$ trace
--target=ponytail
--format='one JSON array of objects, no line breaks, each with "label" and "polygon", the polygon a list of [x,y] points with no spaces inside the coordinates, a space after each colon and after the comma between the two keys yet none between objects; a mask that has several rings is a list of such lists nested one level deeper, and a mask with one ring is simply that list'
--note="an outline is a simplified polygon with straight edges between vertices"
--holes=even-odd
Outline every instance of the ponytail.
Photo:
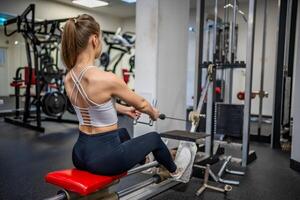
[{"label": "ponytail", "polygon": [[76,36],[76,25],[74,20],[73,19],[69,19],[66,23],[64,27],[62,41],[61,49],[62,55],[63,60],[68,70],[74,67],[76,62],[77,53]]},{"label": "ponytail", "polygon": [[89,39],[91,35],[95,34],[99,35],[100,33],[100,27],[98,23],[96,22],[94,18],[86,14],[84,14],[76,18],[72,18],[67,21],[64,27],[63,32],[61,47],[61,53],[63,61],[65,65],[68,70],[72,69],[75,66],[78,55],[87,47]]}]

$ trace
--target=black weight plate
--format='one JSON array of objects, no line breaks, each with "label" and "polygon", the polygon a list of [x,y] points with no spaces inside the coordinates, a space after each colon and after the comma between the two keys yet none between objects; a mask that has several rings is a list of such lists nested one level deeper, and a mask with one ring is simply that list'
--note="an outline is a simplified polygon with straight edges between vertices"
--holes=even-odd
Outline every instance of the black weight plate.
[{"label": "black weight plate", "polygon": [[109,54],[107,52],[103,52],[100,57],[100,63],[103,67],[107,68],[109,64],[110,60]]},{"label": "black weight plate", "polygon": [[45,114],[49,116],[56,117],[62,116],[66,109],[67,105],[66,99],[64,95],[64,94],[55,91],[55,92],[48,93],[43,97],[42,104],[43,102],[42,108]]}]

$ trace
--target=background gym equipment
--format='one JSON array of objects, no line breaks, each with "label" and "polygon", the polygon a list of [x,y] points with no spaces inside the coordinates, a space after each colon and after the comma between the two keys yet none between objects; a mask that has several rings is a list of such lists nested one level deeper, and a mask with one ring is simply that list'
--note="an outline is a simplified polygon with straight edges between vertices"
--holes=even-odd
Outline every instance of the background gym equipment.
[{"label": "background gym equipment", "polygon": [[[216,106],[217,102],[226,104],[233,107],[237,105],[232,104],[232,90],[233,70],[240,69],[247,69],[247,64],[243,61],[236,61],[238,29],[236,22],[236,14],[239,10],[238,0],[234,1],[233,7],[232,18],[230,22],[226,1],[224,7],[224,19],[219,18],[218,11],[219,1],[215,0],[215,4],[214,15],[207,18],[207,26],[204,32],[206,35],[199,35],[199,40],[202,40],[198,49],[203,48],[203,53],[199,50],[198,63],[199,61],[198,78],[195,88],[199,88],[200,84],[202,89],[195,94],[194,110],[205,115],[206,122],[201,122],[198,130],[204,131],[205,129],[207,134],[214,133],[212,140],[215,138],[218,130],[217,124],[221,124],[222,122],[218,123],[215,119],[222,120],[226,118],[216,118],[216,114],[218,114],[221,107]],[[219,99],[217,98],[215,93],[211,94],[207,91],[213,91],[207,87],[217,88],[217,79],[220,83],[217,90],[221,92]],[[255,151],[250,151],[244,159],[243,157],[244,163],[246,159],[252,161],[256,159]],[[230,129],[230,123],[223,123],[223,130]],[[239,137],[244,132],[243,127],[239,123]],[[238,115],[242,119],[247,120],[251,117],[244,115]],[[230,112],[234,115],[235,110],[230,108],[226,114],[231,115]],[[203,37],[206,37],[207,44],[203,45]],[[247,141],[247,137],[240,137],[242,140]],[[206,103],[204,94],[208,93]],[[204,11],[204,5],[201,4],[200,8]],[[199,32],[203,31],[203,27],[199,27]],[[209,154],[212,154],[212,147]],[[209,142],[206,146],[210,146]],[[199,104],[204,106],[199,107]],[[197,107],[201,110],[196,110]],[[204,22],[204,15],[202,19]]]},{"label": "background gym equipment", "polygon": [[[204,88],[202,91],[200,99],[197,108],[194,112],[198,113],[198,116],[200,116],[203,109],[204,101],[207,97],[206,118],[206,133],[210,135],[209,137],[205,138],[205,153],[208,160],[212,160],[215,154],[215,146],[220,146],[218,141],[215,142],[216,131],[217,129],[215,120],[217,115],[216,116],[215,100],[215,85],[216,67],[212,63],[208,67],[208,72]],[[202,170],[204,167],[206,171],[205,174],[212,177],[215,182],[218,182],[228,184],[238,185],[239,181],[228,180],[221,178],[226,170],[228,174],[233,171],[227,169],[228,165],[231,160],[232,156],[227,156],[217,175],[210,169],[209,163],[202,164]],[[200,121],[200,117],[191,117],[195,121],[192,121],[192,125],[191,130],[193,132],[197,130]],[[236,171],[230,174],[239,175],[244,175],[244,172]],[[205,182],[201,190],[199,190],[197,194],[199,194],[204,191],[206,187]],[[253,157],[256,158],[255,152]],[[201,168],[198,164],[197,168]]]},{"label": "background gym equipment", "polygon": [[[102,35],[105,46],[103,51],[100,57],[100,66],[104,68],[104,71],[110,71],[123,78],[127,85],[130,78],[134,78],[134,70],[135,58],[134,54],[135,42],[135,34],[131,32],[127,32],[121,33],[121,28],[118,28],[115,33],[107,31],[102,31]],[[126,63],[127,66],[123,66],[125,62],[120,62],[124,59],[129,59]],[[117,69],[122,67],[121,71]]]},{"label": "background gym equipment", "polygon": [[[69,108],[63,85],[63,80],[64,72],[58,68],[58,56],[59,46],[61,39],[61,24],[69,19],[46,20],[44,21],[36,21],[35,16],[35,4],[30,4],[22,14],[5,22],[4,27],[5,36],[10,36],[16,33],[21,33],[25,41],[28,66],[19,68],[16,72],[16,76],[10,86],[15,87],[16,109],[16,115],[13,117],[6,117],[4,121],[31,129],[42,132],[46,131],[42,125],[42,120],[46,120],[53,121],[71,123],[77,123],[76,120],[61,119],[66,109]],[[20,107],[20,91],[21,87],[26,87],[24,112],[22,117],[18,111]],[[48,117],[42,119],[41,108]],[[25,78],[22,79],[21,70],[25,70]],[[33,95],[30,91],[33,86],[36,92]],[[12,29],[12,27],[17,26],[12,31]],[[34,111],[34,115],[30,114]]]},{"label": "background gym equipment", "polygon": [[193,166],[201,169],[205,169],[205,172],[203,184],[197,191],[196,194],[198,196],[202,194],[207,188],[212,190],[217,191],[222,193],[226,193],[231,191],[232,189],[233,188],[229,185],[225,185],[224,188],[220,188],[213,186],[212,186],[208,184],[208,180],[210,175],[211,170],[210,169],[210,165],[208,164],[207,163],[206,167],[204,167],[199,165],[195,165]]},{"label": "background gym equipment", "polygon": [[[229,180],[221,178],[225,172],[229,174],[242,176],[246,173],[239,171],[229,170],[228,166],[232,159],[232,156],[223,156],[224,163],[222,165],[218,173],[216,175],[207,164],[211,163],[215,163],[219,161],[219,158],[215,159],[218,155],[215,146],[219,146],[222,142],[214,142],[214,138],[216,134],[216,122],[212,122],[214,128],[211,133],[208,137],[203,138],[202,141],[196,141],[200,148],[203,146],[203,139],[204,141],[205,153],[198,152],[196,160],[197,160],[198,166],[197,168],[204,169],[208,172],[215,182],[235,185],[239,185],[239,181]],[[207,75],[206,83],[198,105],[196,110],[190,113],[188,118],[192,125],[190,129],[191,132],[195,132],[198,127],[202,117],[201,112],[203,109],[204,101],[206,97],[208,92],[214,93],[215,89],[212,85],[213,85],[215,79],[214,76],[216,71],[214,65],[211,63],[208,69],[209,73]],[[250,155],[252,161],[256,159],[256,155],[254,151],[251,151],[249,155]],[[142,124],[151,125],[152,127],[153,123],[150,118],[149,123],[145,122],[141,122]],[[165,114],[160,114],[159,118],[163,120],[167,118]],[[239,135],[241,135],[242,123],[239,129],[232,133],[238,132]],[[240,112],[242,115],[239,115],[236,117],[242,120],[243,112]],[[174,118],[168,118],[171,119],[183,121],[187,121],[186,120]],[[172,139],[180,139],[178,137],[166,136]],[[175,135],[180,136],[181,132],[177,131],[178,132],[172,134]],[[210,102],[212,98],[207,98],[208,104],[213,104]],[[241,160],[235,158],[235,161],[241,164]],[[154,101],[153,105],[157,105],[157,101]],[[165,137],[164,132],[161,136]],[[218,191],[226,191],[225,189]],[[224,136],[225,134],[223,131],[222,133]]]},{"label": "background gym equipment", "polygon": [[[269,92],[261,91],[263,92],[257,91],[253,91],[251,94],[251,98],[253,99],[257,96],[260,98],[267,98],[269,94],[267,93]],[[246,99],[245,98],[245,92],[243,91],[241,91],[237,93],[237,99],[242,100]]]},{"label": "background gym equipment", "polygon": [[[236,144],[241,147],[242,159],[233,158],[230,155],[224,158],[224,162],[217,175],[210,173],[216,182],[226,182],[232,184],[237,184],[239,183],[229,180],[224,180],[222,177],[225,171],[230,172],[230,170],[226,169],[231,160],[234,160],[243,166],[245,166],[257,158],[255,151],[249,151],[249,136],[250,106],[251,102],[249,98],[250,91],[248,87],[251,86],[252,77],[253,58],[252,58],[254,26],[255,20],[253,20],[253,15],[255,15],[255,3],[253,0],[249,5],[249,16],[248,31],[250,36],[247,51],[248,55],[246,65],[244,61],[236,61],[237,38],[236,25],[236,21],[237,1],[234,2],[234,11],[233,22],[229,24],[231,27],[229,32],[230,36],[226,39],[230,46],[224,46],[219,43],[218,37],[220,26],[218,26],[218,0],[215,1],[213,32],[211,32],[212,36],[212,45],[208,45],[210,54],[209,58],[206,62],[202,62],[202,57],[199,60],[199,71],[201,71],[198,76],[198,84],[196,84],[195,88],[202,88],[195,96],[196,104],[194,111],[200,116],[205,100],[206,102],[206,133],[211,136],[205,139],[205,148],[206,158],[212,160],[215,154],[215,149],[222,144],[222,141],[215,142],[215,138],[216,124],[215,119],[217,111],[215,90],[216,86],[216,79],[218,78],[222,81],[222,75],[226,69],[229,73],[229,77],[223,82],[229,84],[230,88],[225,90],[225,87],[220,86],[224,96],[224,102],[230,105],[231,104],[232,88],[232,70],[238,68],[245,68],[247,77],[246,78],[245,103],[240,118],[242,121],[242,126],[237,127],[242,140],[242,144]],[[199,118],[195,117],[195,121],[192,123],[191,132],[196,131],[199,124]],[[202,87],[202,70],[206,69],[205,73],[206,77],[204,82],[204,86]],[[228,30],[223,30],[224,34],[228,34]],[[245,173],[239,172],[235,175],[242,175]],[[197,50],[198,54],[202,56],[202,52]],[[204,5],[201,4],[200,8],[204,9]],[[201,34],[202,30],[200,27],[199,31]],[[206,166],[204,163],[202,166]],[[198,39],[202,40],[203,38]]]},{"label": "background gym equipment", "polygon": [[64,94],[56,91],[52,92],[50,92],[45,94],[42,98],[42,105],[43,111],[46,115],[54,117],[61,117],[64,113],[67,107],[67,103],[66,98]]},{"label": "background gym equipment", "polygon": [[215,126],[215,132],[216,136],[220,136],[222,139],[231,138],[242,139],[243,120],[244,110],[244,105],[238,104],[237,104],[216,103],[215,108],[216,106],[215,113],[215,118],[214,122]]},{"label": "background gym equipment", "polygon": [[[198,68],[195,88],[199,88],[199,86],[206,85],[201,88],[205,88],[208,81],[212,82],[211,83],[208,90],[206,108],[206,134],[214,134],[216,126],[215,121],[215,115],[218,111],[215,105],[215,94],[211,88],[216,88],[216,79],[224,79],[224,87],[221,86],[222,95],[224,100],[223,102],[227,104],[232,104],[232,80],[233,70],[237,68],[245,68],[246,82],[243,122],[243,127],[242,131],[243,135],[242,140],[242,165],[245,166],[256,157],[253,151],[249,154],[249,136],[251,103],[249,87],[251,88],[252,83],[253,53],[253,40],[255,20],[255,1],[249,1],[249,13],[247,22],[248,28],[247,58],[245,62],[236,60],[237,42],[237,34],[236,15],[239,9],[239,5],[237,0],[234,0],[232,18],[230,22],[228,11],[228,9],[224,9],[224,20],[220,19],[218,14],[219,4],[219,0],[214,0],[214,17],[210,17],[210,27],[206,33],[207,41],[212,45],[206,45],[206,49],[203,49],[203,41],[204,37],[203,32],[205,16],[200,14],[204,13],[205,6],[204,1],[200,1],[197,7],[200,19],[199,24],[197,24],[199,45],[197,47],[196,64]],[[201,90],[196,90],[195,97],[194,108],[198,113],[202,111],[197,109],[198,106],[204,102],[204,96],[201,94],[206,94],[207,90],[203,89]],[[211,150],[206,152],[212,153],[212,148],[208,139],[205,146]],[[212,78],[207,80],[207,74]],[[202,77],[206,77],[205,81],[202,81]],[[213,141],[214,136],[211,137]],[[208,69],[205,71],[202,69]],[[221,38],[223,38],[221,43]]]}]

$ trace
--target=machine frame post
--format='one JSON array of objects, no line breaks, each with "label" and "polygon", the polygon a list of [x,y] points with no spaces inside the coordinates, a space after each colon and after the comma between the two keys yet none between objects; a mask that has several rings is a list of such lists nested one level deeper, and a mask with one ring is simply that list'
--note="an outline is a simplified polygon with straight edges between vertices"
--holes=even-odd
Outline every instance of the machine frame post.
[{"label": "machine frame post", "polygon": [[244,112],[243,133],[243,139],[242,144],[243,142],[242,155],[242,167],[246,167],[248,163],[249,149],[250,124],[251,106],[251,96],[252,86],[253,64],[254,46],[255,32],[255,28],[256,6],[256,0],[249,0],[249,6],[248,23],[248,27],[246,57],[246,70],[245,91],[245,99]]}]

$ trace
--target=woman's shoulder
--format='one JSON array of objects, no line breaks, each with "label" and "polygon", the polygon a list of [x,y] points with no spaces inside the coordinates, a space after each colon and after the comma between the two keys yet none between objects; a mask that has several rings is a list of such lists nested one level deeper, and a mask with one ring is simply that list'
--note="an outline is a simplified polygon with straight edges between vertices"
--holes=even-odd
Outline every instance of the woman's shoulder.
[{"label": "woman's shoulder", "polygon": [[87,76],[86,76],[90,81],[95,82],[114,82],[117,77],[116,75],[111,72],[107,72],[102,70],[97,67],[95,67],[91,68],[87,73]]}]

